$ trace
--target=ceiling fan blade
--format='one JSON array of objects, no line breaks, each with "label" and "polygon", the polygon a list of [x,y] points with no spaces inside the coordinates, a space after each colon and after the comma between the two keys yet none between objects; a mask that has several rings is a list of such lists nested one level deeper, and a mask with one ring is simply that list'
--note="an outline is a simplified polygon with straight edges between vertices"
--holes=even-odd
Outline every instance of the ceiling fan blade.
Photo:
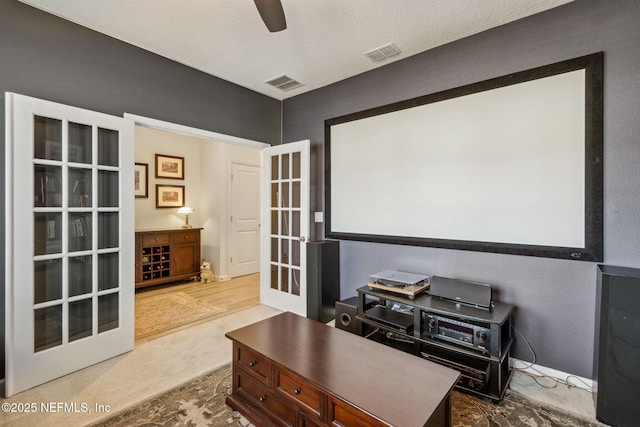
[{"label": "ceiling fan blade", "polygon": [[263,21],[270,32],[276,32],[281,31],[287,28],[284,12],[280,0],[253,0]]}]

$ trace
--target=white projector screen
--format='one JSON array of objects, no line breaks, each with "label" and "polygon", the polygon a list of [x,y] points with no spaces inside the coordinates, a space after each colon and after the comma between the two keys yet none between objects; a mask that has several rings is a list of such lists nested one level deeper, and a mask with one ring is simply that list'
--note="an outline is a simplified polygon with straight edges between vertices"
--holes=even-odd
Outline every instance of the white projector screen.
[{"label": "white projector screen", "polygon": [[596,58],[581,58],[449,91],[327,121],[327,237],[536,255],[596,260],[598,250],[593,248],[594,207],[601,209],[601,161],[597,162],[600,168],[599,202],[594,200],[594,155],[601,160],[601,136],[599,153],[593,149],[594,109],[594,73],[590,66]]}]

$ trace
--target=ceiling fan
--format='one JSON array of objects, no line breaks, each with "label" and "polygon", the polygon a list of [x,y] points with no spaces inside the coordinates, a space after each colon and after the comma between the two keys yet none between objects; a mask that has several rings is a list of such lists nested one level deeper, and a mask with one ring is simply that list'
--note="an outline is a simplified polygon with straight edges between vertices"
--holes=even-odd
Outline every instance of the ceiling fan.
[{"label": "ceiling fan", "polygon": [[253,0],[263,21],[270,32],[278,32],[287,28],[286,21],[282,5],[280,0]]}]

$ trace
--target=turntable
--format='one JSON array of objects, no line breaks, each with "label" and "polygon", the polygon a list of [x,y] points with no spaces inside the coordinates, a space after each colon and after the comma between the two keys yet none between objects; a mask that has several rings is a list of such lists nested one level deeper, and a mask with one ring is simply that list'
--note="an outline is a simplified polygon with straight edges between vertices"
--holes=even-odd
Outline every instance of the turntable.
[{"label": "turntable", "polygon": [[429,288],[429,276],[391,270],[384,270],[384,271],[370,275],[368,284],[369,288],[387,291],[404,295],[412,298]]}]

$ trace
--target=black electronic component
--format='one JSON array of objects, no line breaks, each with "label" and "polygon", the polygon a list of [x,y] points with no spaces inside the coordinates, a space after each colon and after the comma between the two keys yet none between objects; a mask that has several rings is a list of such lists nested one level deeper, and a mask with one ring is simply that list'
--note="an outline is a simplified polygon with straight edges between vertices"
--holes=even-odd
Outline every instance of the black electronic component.
[{"label": "black electronic component", "polygon": [[499,344],[495,340],[491,341],[491,324],[483,324],[479,325],[461,321],[454,318],[423,312],[424,334],[432,338],[441,339],[477,350],[488,354],[500,352],[498,348],[495,349],[491,346]]}]

